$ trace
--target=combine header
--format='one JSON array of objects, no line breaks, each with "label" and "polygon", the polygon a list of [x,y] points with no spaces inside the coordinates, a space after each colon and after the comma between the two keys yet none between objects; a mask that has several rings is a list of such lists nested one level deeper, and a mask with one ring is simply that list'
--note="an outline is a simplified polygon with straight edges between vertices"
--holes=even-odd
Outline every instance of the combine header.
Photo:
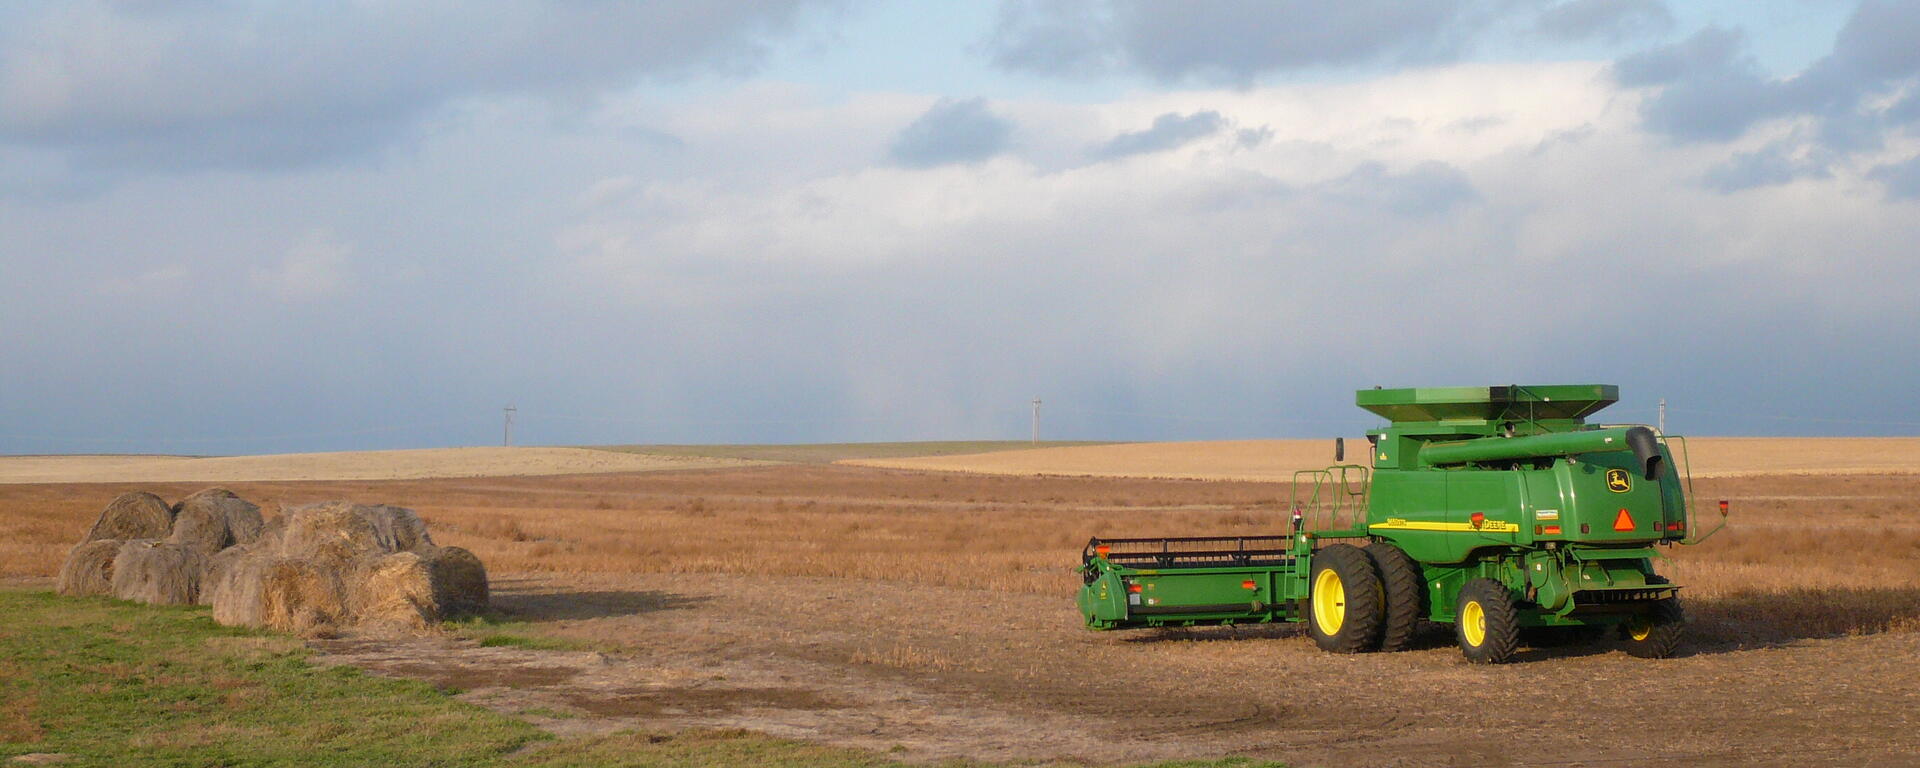
[{"label": "combine header", "polygon": [[[1589,426],[1584,418],[1619,399],[1614,385],[1362,389],[1356,404],[1391,421],[1368,433],[1369,461],[1295,473],[1291,532],[1285,535],[1091,540],[1083,554],[1080,613],[1094,630],[1303,620],[1321,649],[1346,653],[1409,648],[1422,621],[1454,624],[1457,641],[1469,661],[1499,664],[1512,658],[1523,628],[1589,638],[1615,628],[1627,653],[1655,659],[1674,653],[1683,623],[1677,587],[1654,572],[1659,545],[1694,544],[1719,529],[1699,535],[1689,513],[1691,478],[1674,462],[1673,445],[1685,456],[1684,441],[1643,426]],[[1344,461],[1344,444],[1336,440],[1335,462]]]}]

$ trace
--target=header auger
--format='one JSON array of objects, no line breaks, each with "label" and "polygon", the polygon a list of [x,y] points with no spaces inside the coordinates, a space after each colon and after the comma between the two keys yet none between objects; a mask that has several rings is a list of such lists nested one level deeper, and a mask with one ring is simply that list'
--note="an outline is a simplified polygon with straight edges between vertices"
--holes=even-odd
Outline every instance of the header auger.
[{"label": "header auger", "polygon": [[[1496,663],[1511,659],[1523,629],[1593,639],[1613,629],[1627,653],[1652,659],[1673,654],[1683,625],[1677,586],[1654,572],[1659,545],[1693,544],[1719,529],[1700,534],[1689,512],[1691,481],[1672,453],[1685,442],[1643,426],[1589,426],[1584,418],[1619,399],[1617,387],[1606,385],[1362,389],[1356,403],[1391,422],[1368,433],[1368,461],[1295,474],[1291,532],[1267,536],[1091,540],[1083,554],[1080,612],[1091,629],[1303,621],[1321,649],[1346,653],[1410,648],[1421,621],[1453,624],[1460,648],[1471,662]],[[1344,446],[1337,441],[1335,462],[1344,461]]]}]

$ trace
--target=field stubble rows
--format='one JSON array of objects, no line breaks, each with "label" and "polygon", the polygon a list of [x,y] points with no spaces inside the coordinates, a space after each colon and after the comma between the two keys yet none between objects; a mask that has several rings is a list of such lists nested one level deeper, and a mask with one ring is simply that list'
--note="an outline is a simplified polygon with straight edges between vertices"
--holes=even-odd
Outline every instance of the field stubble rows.
[{"label": "field stubble rows", "polygon": [[[1732,501],[1733,525],[1698,548],[1675,548],[1660,568],[1686,587],[1692,638],[1681,659],[1652,663],[1586,650],[1532,651],[1512,670],[1467,668],[1439,636],[1415,653],[1351,658],[1320,655],[1290,627],[1096,634],[1077,629],[1071,605],[1079,549],[1089,536],[1267,533],[1285,528],[1287,486],[1275,483],[983,476],[814,465],[618,475],[323,483],[240,483],[233,489],[268,506],[342,497],[412,506],[432,523],[435,540],[474,549],[496,577],[500,604],[542,636],[624,650],[684,676],[765,659],[791,658],[805,673],[739,669],[769,685],[802,685],[823,675],[846,679],[806,690],[941,692],[936,709],[968,708],[967,726],[941,730],[928,721],[884,727],[885,699],[808,714],[807,727],[837,744],[920,738],[911,755],[1016,757],[1067,744],[1051,734],[1078,728],[1094,734],[1066,754],[1093,758],[1206,756],[1233,750],[1317,764],[1492,762],[1524,755],[1585,759],[1633,748],[1648,756],[1744,754],[1756,746],[1861,750],[1915,717],[1920,675],[1902,664],[1920,633],[1920,477],[1900,474],[1703,479],[1698,499]],[[99,506],[129,485],[0,488],[13,536],[0,544],[0,573],[44,577]],[[1733,727],[1691,718],[1666,741],[1641,745],[1629,732],[1658,722],[1660,709],[1737,708],[1757,696],[1777,704]],[[1544,716],[1562,726],[1542,741],[1514,739]],[[1834,687],[1832,669],[1849,669],[1846,685]],[[152,488],[175,498],[194,485]]]}]

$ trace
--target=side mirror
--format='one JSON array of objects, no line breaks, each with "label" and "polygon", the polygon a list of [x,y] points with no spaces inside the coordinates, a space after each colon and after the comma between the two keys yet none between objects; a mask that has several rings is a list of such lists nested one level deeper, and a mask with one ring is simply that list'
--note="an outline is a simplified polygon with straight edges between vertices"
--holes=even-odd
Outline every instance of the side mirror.
[{"label": "side mirror", "polygon": [[1344,437],[1336,437],[1335,442],[1335,462],[1339,463],[1344,461]]}]

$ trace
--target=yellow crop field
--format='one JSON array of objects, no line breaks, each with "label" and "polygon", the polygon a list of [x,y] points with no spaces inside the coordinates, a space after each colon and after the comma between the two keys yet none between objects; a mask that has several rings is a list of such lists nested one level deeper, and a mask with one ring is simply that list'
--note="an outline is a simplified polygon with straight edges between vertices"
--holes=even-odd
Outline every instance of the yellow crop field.
[{"label": "yellow crop field", "polygon": [[[873,467],[1011,475],[1043,475],[1257,481],[1288,481],[1295,471],[1325,467],[1334,461],[1332,439],[1140,443],[1044,448],[986,454],[850,460],[841,463]],[[1790,474],[1891,474],[1920,473],[1920,438],[1746,438],[1706,437],[1687,439],[1685,452],[1695,478]],[[1365,440],[1348,438],[1347,462],[1366,464]]]}]

